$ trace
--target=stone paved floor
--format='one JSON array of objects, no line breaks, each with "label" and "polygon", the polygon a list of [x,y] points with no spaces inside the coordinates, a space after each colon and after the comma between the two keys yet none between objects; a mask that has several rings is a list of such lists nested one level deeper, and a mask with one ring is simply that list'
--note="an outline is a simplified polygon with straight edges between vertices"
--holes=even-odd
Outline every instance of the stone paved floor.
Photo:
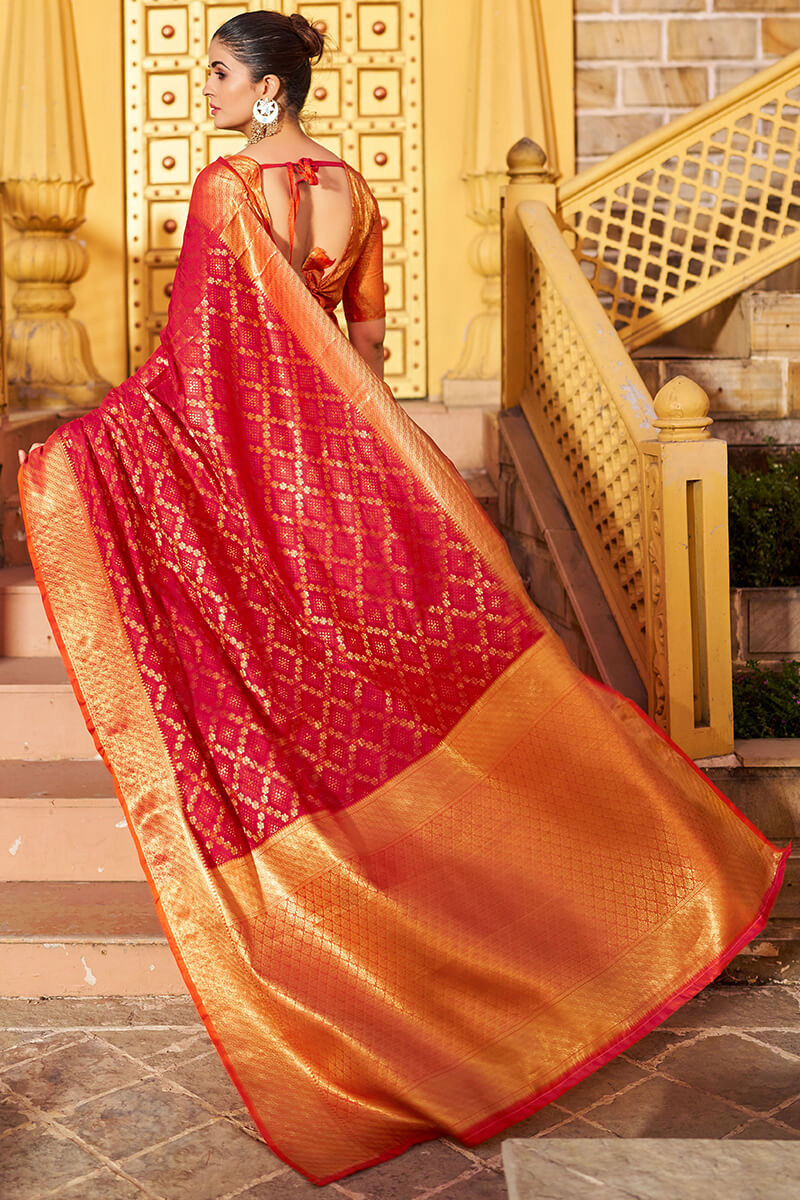
[{"label": "stone paved floor", "polygon": [[506,1196],[499,1149],[504,1136],[539,1138],[620,1137],[800,1139],[800,986],[711,986],[657,1030],[538,1114],[474,1149],[446,1139],[418,1146],[398,1158],[323,1188],[314,1187],[278,1160],[258,1137],[189,1000],[183,998],[26,1000],[0,999],[0,1195],[11,1200],[156,1200],[304,1200],[307,1196],[329,1200],[502,1200]]}]

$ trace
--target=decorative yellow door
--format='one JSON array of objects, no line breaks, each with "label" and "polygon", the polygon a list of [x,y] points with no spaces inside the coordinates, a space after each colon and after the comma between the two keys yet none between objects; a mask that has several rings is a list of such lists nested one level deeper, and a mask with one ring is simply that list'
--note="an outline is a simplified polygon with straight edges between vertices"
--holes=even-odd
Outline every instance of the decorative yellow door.
[{"label": "decorative yellow door", "polygon": [[309,134],[360,170],[378,198],[384,225],[386,303],[387,307],[386,378],[398,398],[424,397],[426,393],[424,206],[422,175],[421,58],[421,17],[419,0],[287,2],[222,4],[199,0],[171,4],[162,0],[124,0],[125,37],[126,177],[128,261],[128,318],[130,369],[135,370],[156,347],[164,322],[194,177],[210,160],[241,147],[241,136],[216,132],[202,97],[209,39],[222,23],[236,13],[268,7],[303,13],[326,33],[331,47],[315,70],[304,117]]}]

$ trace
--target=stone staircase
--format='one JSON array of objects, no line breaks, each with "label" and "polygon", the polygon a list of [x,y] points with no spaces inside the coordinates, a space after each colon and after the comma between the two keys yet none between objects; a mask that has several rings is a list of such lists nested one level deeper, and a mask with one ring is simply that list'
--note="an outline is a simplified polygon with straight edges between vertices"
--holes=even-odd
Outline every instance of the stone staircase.
[{"label": "stone staircase", "polygon": [[[151,896],[110,777],[87,732],[51,634],[30,567],[0,569],[0,996],[180,995],[186,989],[159,924]],[[772,747],[772,759],[749,750],[749,758],[709,768],[709,774],[768,835],[783,842],[800,831],[800,745]],[[800,857],[793,856],[786,884],[766,933],[729,967],[728,979],[800,980]],[[468,473],[470,488],[495,520],[497,494],[485,472]]]},{"label": "stone staircase", "polygon": [[108,771],[95,752],[49,628],[31,569],[19,566],[0,570],[0,994],[8,996],[185,994],[185,988],[158,921],[154,905]]}]

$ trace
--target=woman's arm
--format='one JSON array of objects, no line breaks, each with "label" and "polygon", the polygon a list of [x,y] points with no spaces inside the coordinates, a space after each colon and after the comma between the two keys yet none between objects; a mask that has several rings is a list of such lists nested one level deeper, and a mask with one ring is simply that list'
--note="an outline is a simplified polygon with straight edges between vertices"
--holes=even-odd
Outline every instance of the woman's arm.
[{"label": "woman's arm", "polygon": [[350,341],[368,365],[381,380],[384,378],[384,343],[386,324],[384,317],[368,320],[347,322],[348,332]]}]

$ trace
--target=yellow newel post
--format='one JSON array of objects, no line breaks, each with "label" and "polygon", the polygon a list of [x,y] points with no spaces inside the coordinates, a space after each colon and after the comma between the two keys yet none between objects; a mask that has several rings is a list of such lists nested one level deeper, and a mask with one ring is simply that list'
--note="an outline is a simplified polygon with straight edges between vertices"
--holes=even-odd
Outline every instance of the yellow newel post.
[{"label": "yellow newel post", "polygon": [[654,719],[693,758],[729,754],[733,748],[727,497],[727,447],[723,441],[709,437],[708,397],[701,387],[682,376],[667,383],[654,398],[658,441],[642,442],[647,556],[646,582],[647,648],[650,665],[650,712]]},{"label": "yellow newel post", "polygon": [[[572,61],[572,5],[567,3],[549,15],[545,32],[540,0],[500,7],[492,0],[476,0],[470,57],[471,101],[465,137],[463,180],[467,183],[469,216],[481,227],[470,249],[470,263],[482,278],[481,299],[484,308],[470,320],[461,359],[442,381],[445,401],[458,403],[459,381],[497,381],[501,373],[501,261],[500,192],[506,180],[502,154],[512,137],[525,133],[534,134],[543,144],[553,172],[558,174],[560,121],[556,122],[548,56],[554,49],[570,78]],[[559,79],[556,92],[571,117],[571,94],[562,97],[563,85]],[[466,398],[475,392],[460,383]],[[569,166],[572,156],[565,150]]]},{"label": "yellow newel post", "polygon": [[556,198],[555,181],[548,168],[545,152],[535,141],[525,137],[518,140],[507,153],[508,181],[502,195],[502,347],[501,402],[503,408],[520,404],[520,397],[527,384],[529,371],[526,356],[526,331],[529,320],[528,306],[529,298],[528,280],[529,254],[527,236],[517,217],[516,211],[520,203],[529,200],[540,200],[554,211]]},{"label": "yellow newel post", "polygon": [[6,272],[18,285],[12,301],[17,315],[8,322],[8,388],[10,409],[45,409],[95,406],[110,388],[93,365],[86,331],[78,321],[66,316],[75,304],[70,285],[82,277],[88,264],[85,246],[73,233],[85,220],[85,192],[91,184],[82,109],[79,72],[70,0],[10,0],[6,18],[8,31],[0,91],[5,134],[0,142],[0,176],[6,220],[19,235],[6,248]]}]

